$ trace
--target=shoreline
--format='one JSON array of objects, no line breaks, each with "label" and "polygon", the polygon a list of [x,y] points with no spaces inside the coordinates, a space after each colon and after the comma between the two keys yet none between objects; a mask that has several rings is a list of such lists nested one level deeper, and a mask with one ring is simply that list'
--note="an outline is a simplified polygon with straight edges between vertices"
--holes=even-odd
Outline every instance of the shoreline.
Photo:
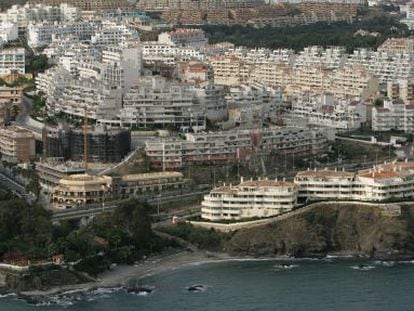
[{"label": "shoreline", "polygon": [[[127,288],[131,282],[137,282],[149,276],[179,269],[188,266],[233,261],[282,261],[321,260],[343,259],[348,260],[359,260],[402,261],[413,261],[413,258],[396,259],[391,256],[388,258],[379,258],[371,257],[353,252],[340,252],[330,253],[323,257],[307,257],[271,256],[273,257],[232,256],[226,253],[217,253],[205,251],[199,251],[193,252],[187,251],[183,251],[177,253],[150,257],[134,265],[123,265],[117,266],[113,269],[100,274],[98,278],[93,282],[60,286],[45,290],[22,291],[14,294],[23,299],[29,301],[77,292],[85,292],[100,288]],[[15,293],[10,291],[9,293]]]}]

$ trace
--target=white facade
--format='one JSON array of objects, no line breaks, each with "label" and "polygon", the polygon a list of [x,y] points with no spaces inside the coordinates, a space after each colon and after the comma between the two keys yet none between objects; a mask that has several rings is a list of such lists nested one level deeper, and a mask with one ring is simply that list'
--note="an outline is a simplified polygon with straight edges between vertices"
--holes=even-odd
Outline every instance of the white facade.
[{"label": "white facade", "polygon": [[229,185],[215,188],[209,194],[205,196],[202,203],[201,214],[202,218],[213,221],[229,219],[237,219],[257,217],[269,217],[290,211],[297,205],[297,199],[298,189],[295,184],[290,182],[266,180],[246,181],[242,179],[240,184],[236,186]]},{"label": "white facade", "polygon": [[0,74],[9,74],[13,72],[16,72],[20,74],[25,74],[25,48],[8,48],[6,49],[0,49]]},{"label": "white facade", "polygon": [[125,125],[127,124],[132,126],[145,127],[159,126],[164,127],[169,125],[183,131],[191,129],[195,131],[201,130],[205,128],[205,110],[195,98],[195,93],[187,87],[174,82],[168,82],[165,78],[153,76],[141,79],[136,86],[132,87],[124,97],[124,101],[120,116],[121,122]]},{"label": "white facade", "polygon": [[331,128],[341,131],[355,130],[361,127],[361,125],[367,121],[367,109],[365,103],[358,101],[352,102],[345,100],[336,100],[333,94],[326,94],[322,95],[316,94],[303,93],[292,100],[292,107],[287,116],[293,120],[301,119],[305,124]]},{"label": "white facade", "polygon": [[199,47],[207,44],[208,40],[205,35],[204,31],[200,29],[184,29],[184,28],[168,32],[164,32],[158,35],[158,43],[165,44],[174,46],[189,47]]},{"label": "white facade", "polygon": [[412,162],[397,162],[380,165],[369,170],[360,171],[355,173],[341,171],[323,170],[311,170],[298,172],[294,180],[299,188],[299,199],[304,200],[347,200],[370,201],[401,200],[412,198],[414,197],[414,166]]},{"label": "white facade", "polygon": [[66,4],[62,4],[59,6],[53,6],[41,4],[26,4],[23,6],[17,5],[13,5],[12,7],[2,14],[2,19],[9,22],[15,23],[18,27],[20,32],[25,32],[28,25],[32,23],[47,22],[68,22],[77,21],[80,19],[81,15],[80,9]]},{"label": "white facade", "polygon": [[0,41],[7,42],[13,41],[18,39],[18,28],[16,24],[10,22],[2,21],[4,22],[0,22]]},{"label": "white facade", "polygon": [[380,131],[401,130],[407,133],[414,133],[414,105],[406,105],[401,101],[384,100],[384,107],[373,107],[372,112],[372,131]]}]

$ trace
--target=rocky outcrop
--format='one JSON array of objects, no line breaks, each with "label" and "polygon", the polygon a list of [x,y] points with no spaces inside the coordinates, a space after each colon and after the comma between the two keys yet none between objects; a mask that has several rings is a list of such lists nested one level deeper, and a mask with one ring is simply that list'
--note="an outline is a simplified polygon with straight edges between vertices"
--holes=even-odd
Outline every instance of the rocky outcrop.
[{"label": "rocky outcrop", "polygon": [[401,215],[396,217],[385,216],[377,206],[363,206],[356,204],[333,206],[320,205],[307,212],[285,220],[250,229],[236,231],[224,244],[225,250],[231,254],[257,256],[290,255],[298,257],[317,256],[323,256],[328,253],[339,252],[356,255],[361,254],[381,258],[404,258],[414,256],[414,206],[407,205],[401,206]]}]

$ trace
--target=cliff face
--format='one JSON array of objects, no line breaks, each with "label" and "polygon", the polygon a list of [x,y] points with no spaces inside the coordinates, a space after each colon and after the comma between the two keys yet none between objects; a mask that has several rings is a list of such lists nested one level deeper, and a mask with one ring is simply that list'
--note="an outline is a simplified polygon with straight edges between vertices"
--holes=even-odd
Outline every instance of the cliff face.
[{"label": "cliff face", "polygon": [[291,255],[299,257],[308,256],[322,256],[329,252],[339,252],[369,255],[375,257],[402,257],[414,255],[414,206],[401,206],[401,216],[395,217],[384,216],[378,207],[359,206],[355,204],[328,206],[319,206],[305,213],[294,217],[257,228],[241,230],[233,234],[231,238],[224,243],[226,251],[233,254],[258,256]]}]

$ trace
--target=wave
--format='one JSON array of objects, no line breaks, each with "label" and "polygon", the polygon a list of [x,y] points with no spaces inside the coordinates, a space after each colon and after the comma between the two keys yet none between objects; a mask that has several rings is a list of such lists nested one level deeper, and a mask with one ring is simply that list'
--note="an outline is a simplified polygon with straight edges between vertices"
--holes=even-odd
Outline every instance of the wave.
[{"label": "wave", "polygon": [[18,296],[14,293],[3,293],[5,294],[0,294],[0,299],[5,298]]},{"label": "wave", "polygon": [[274,265],[274,269],[275,268],[278,270],[283,269],[288,270],[299,267],[299,265],[295,264],[277,264],[279,265]]},{"label": "wave", "polygon": [[376,268],[375,266],[369,265],[355,265],[350,267],[353,268],[351,269],[362,271],[368,271]]},{"label": "wave", "polygon": [[391,267],[395,266],[396,262],[392,261],[377,261],[373,262],[377,265],[380,265],[386,267]]}]

